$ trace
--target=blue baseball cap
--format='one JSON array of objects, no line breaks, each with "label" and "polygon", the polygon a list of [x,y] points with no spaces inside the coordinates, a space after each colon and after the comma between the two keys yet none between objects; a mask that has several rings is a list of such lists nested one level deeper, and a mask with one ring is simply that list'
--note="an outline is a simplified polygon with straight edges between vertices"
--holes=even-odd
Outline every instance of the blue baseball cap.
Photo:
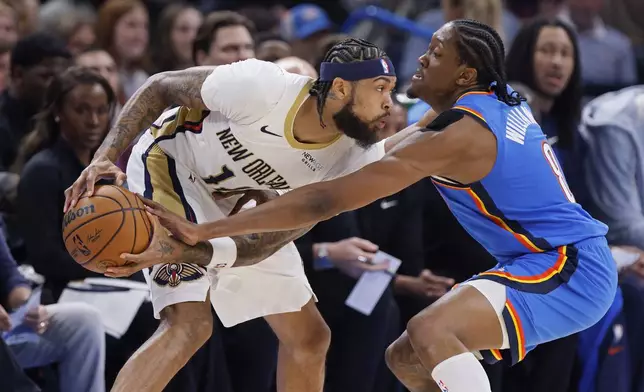
[{"label": "blue baseball cap", "polygon": [[296,6],[290,9],[288,13],[281,22],[282,34],[286,40],[298,39],[304,39],[318,32],[334,28],[333,24],[324,10],[318,6],[313,4],[305,3]]}]

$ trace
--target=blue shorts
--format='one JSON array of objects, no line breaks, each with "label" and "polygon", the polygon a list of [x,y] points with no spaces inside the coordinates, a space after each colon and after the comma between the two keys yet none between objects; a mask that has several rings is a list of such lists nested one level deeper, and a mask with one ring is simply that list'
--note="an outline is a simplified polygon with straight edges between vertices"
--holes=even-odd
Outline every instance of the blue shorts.
[{"label": "blue shorts", "polygon": [[473,277],[469,280],[486,279],[502,284],[506,287],[506,301],[502,316],[507,330],[510,350],[486,350],[481,352],[484,360],[490,364],[502,360],[515,364],[523,359],[527,353],[539,344],[565,337],[593,326],[603,317],[613,302],[617,287],[617,272],[615,263],[605,238],[597,237],[571,245],[563,246],[551,251],[523,255],[509,262],[500,264],[489,270]]}]

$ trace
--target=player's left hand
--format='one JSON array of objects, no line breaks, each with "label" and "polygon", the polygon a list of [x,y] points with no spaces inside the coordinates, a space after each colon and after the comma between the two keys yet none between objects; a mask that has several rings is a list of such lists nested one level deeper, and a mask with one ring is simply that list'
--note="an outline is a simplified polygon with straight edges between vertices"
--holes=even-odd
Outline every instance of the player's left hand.
[{"label": "player's left hand", "polygon": [[121,254],[121,258],[126,262],[123,266],[113,267],[108,267],[105,272],[105,276],[117,278],[127,277],[145,268],[151,267],[157,264],[175,263],[181,261],[176,258],[181,254],[182,248],[187,245],[171,237],[167,230],[161,224],[155,215],[148,214],[153,226],[153,236],[147,249],[141,253],[137,254],[131,254],[127,253]]},{"label": "player's left hand", "polygon": [[45,332],[49,325],[49,320],[50,316],[45,306],[39,304],[39,306],[27,312],[24,319],[24,323],[29,326],[35,331],[39,334],[41,334]]},{"label": "player's left hand", "polygon": [[199,236],[199,225],[189,221],[184,217],[178,215],[170,211],[160,204],[148,199],[139,196],[140,199],[146,206],[147,211],[151,214],[157,217],[160,224],[171,232],[172,236],[173,237],[189,245],[194,246],[201,240]]}]

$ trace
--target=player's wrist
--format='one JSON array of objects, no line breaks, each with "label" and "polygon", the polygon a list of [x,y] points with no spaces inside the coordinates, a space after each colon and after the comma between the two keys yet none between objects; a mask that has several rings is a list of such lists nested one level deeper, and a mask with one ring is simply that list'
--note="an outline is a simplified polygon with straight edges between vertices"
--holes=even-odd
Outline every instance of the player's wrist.
[{"label": "player's wrist", "polygon": [[237,259],[237,246],[234,240],[229,237],[218,238],[210,239],[206,241],[212,248],[212,256],[205,267],[209,268],[228,268],[232,267]]}]

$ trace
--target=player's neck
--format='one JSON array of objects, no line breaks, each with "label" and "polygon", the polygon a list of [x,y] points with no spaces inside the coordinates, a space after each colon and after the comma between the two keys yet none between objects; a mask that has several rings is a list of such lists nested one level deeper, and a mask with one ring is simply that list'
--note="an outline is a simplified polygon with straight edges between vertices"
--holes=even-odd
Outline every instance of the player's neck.
[{"label": "player's neck", "polygon": [[319,115],[317,111],[317,97],[310,96],[302,105],[298,111],[295,117],[293,130],[293,134],[296,140],[303,143],[327,143],[333,141],[337,136],[339,132],[329,111],[325,110],[323,116],[323,121],[326,126],[321,126]]},{"label": "player's neck", "polygon": [[474,89],[472,88],[462,88],[455,91],[448,96],[441,97],[441,100],[436,99],[435,102],[429,102],[432,108],[435,112],[439,114],[448,110],[452,108],[460,97],[465,93]]}]

